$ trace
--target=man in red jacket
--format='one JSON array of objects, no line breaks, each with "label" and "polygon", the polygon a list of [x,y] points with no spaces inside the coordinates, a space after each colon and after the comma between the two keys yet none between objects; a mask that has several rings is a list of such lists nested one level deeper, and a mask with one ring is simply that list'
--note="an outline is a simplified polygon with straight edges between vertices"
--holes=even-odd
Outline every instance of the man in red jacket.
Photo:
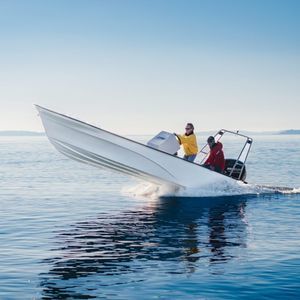
[{"label": "man in red jacket", "polygon": [[222,143],[218,142],[216,144],[214,137],[210,136],[207,141],[208,144],[210,148],[210,152],[209,156],[205,162],[203,167],[206,167],[214,171],[221,173],[223,173],[225,167],[225,163],[224,154],[222,149],[223,147]]}]

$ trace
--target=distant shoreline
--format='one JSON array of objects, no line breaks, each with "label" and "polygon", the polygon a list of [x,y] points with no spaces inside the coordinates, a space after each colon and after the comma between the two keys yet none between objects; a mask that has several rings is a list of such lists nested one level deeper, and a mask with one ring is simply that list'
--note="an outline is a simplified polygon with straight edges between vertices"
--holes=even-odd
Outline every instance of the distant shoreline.
[{"label": "distant shoreline", "polygon": [[289,130],[285,130],[280,132],[279,134],[286,135],[300,135],[300,130],[296,130],[293,129]]},{"label": "distant shoreline", "polygon": [[[300,130],[290,129],[289,130],[271,131],[246,131],[240,130],[240,133],[248,135],[300,135]],[[45,136],[44,132],[27,131],[15,130],[7,130],[5,131],[0,131],[0,136]],[[208,131],[200,131],[195,133],[198,135],[212,135],[217,132],[217,130],[213,131],[214,130],[210,130]],[[123,136],[138,135],[144,135],[142,134],[127,134]],[[155,135],[156,134],[143,134],[148,136]]]},{"label": "distant shoreline", "polygon": [[10,130],[6,130],[8,131],[0,131],[0,136],[43,136],[46,134],[43,132],[25,131],[11,130]]}]

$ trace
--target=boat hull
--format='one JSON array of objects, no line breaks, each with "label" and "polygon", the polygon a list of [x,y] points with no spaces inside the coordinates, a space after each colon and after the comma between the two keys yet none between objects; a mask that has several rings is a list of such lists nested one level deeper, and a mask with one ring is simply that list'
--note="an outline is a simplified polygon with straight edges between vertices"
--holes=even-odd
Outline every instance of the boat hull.
[{"label": "boat hull", "polygon": [[94,126],[44,108],[40,106],[36,106],[43,123],[47,137],[57,150],[63,154],[75,160],[98,167],[109,169],[129,175],[158,184],[165,184],[182,187],[190,187],[194,188],[207,185],[221,181],[228,181],[233,182],[234,180],[226,176],[209,170],[195,163],[189,162],[181,158],[152,148],[146,145],[123,137]]}]

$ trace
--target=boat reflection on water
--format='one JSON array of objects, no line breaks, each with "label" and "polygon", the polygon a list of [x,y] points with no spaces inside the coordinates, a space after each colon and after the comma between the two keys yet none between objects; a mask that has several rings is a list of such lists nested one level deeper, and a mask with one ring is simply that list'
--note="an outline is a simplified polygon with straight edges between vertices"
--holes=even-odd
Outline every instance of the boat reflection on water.
[{"label": "boat reflection on water", "polygon": [[209,198],[162,198],[142,209],[135,211],[125,211],[117,215],[105,214],[99,215],[96,219],[77,223],[57,233],[55,240],[57,247],[53,249],[55,257],[43,261],[50,266],[48,273],[40,274],[43,299],[78,298],[92,298],[92,291],[110,285],[147,280],[149,275],[157,272],[167,274],[187,274],[192,275],[197,269],[210,267],[213,274],[213,266],[217,264],[219,266],[236,257],[239,249],[246,247],[247,224],[245,220],[244,212],[246,205],[247,197],[239,196],[237,197]]}]

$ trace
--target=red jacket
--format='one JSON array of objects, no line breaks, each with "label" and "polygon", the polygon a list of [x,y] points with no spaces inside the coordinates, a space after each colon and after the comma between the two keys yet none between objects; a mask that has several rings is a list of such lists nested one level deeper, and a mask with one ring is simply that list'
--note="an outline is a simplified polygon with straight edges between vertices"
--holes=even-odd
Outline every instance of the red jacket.
[{"label": "red jacket", "polygon": [[222,149],[223,147],[222,143],[218,142],[217,143],[213,145],[212,150],[211,148],[209,156],[207,159],[204,164],[209,166],[216,167],[220,168],[223,173],[225,167],[225,163],[224,154]]}]

